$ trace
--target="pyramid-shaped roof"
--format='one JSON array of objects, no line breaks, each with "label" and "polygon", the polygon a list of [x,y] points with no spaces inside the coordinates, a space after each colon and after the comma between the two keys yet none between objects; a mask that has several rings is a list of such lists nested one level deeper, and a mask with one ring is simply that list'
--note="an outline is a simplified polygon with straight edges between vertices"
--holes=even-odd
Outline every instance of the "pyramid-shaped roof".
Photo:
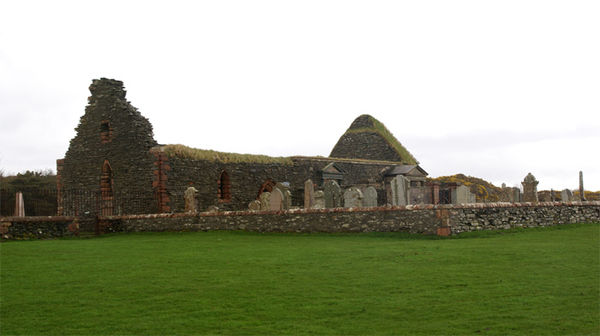
[{"label": "pyramid-shaped roof", "polygon": [[383,124],[373,117],[365,114],[360,116],[354,120],[348,129],[341,137],[331,152],[330,157],[391,161],[414,165],[419,163],[414,156],[399,142]]}]

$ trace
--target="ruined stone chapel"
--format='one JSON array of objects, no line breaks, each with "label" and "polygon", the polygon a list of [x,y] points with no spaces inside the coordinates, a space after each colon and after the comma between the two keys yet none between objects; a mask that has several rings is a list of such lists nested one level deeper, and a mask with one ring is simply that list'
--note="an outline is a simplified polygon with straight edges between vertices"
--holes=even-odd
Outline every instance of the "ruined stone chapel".
[{"label": "ruined stone chapel", "polygon": [[[305,203],[305,195],[310,188],[319,197],[319,190],[338,189],[334,198],[326,200],[327,207],[344,206],[343,191],[351,188],[372,198],[363,205],[377,206],[402,204],[439,203],[439,185],[426,183],[427,172],[421,168],[415,158],[389,131],[384,125],[370,115],[362,115],[355,119],[333,148],[329,157],[314,157],[296,156],[280,158],[258,155],[226,153],[192,148],[181,145],[161,145],[155,141],[151,123],[126,99],[122,81],[103,78],[92,82],[87,106],[64,158],[57,160],[59,212],[64,215],[98,214],[105,215],[183,212],[185,207],[184,192],[193,186],[200,211],[216,207],[220,210],[247,210],[250,203],[261,200],[262,193],[283,193],[283,208],[319,206]],[[398,188],[399,182],[403,187],[402,191]]]}]

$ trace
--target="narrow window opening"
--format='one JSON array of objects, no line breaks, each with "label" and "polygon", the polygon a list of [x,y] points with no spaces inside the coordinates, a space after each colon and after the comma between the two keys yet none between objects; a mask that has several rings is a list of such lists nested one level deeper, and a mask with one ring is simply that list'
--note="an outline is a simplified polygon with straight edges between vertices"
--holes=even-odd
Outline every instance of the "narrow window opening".
[{"label": "narrow window opening", "polygon": [[102,143],[107,143],[111,141],[112,139],[112,129],[109,121],[103,121],[100,126],[100,131],[101,139]]},{"label": "narrow window opening", "polygon": [[227,172],[223,171],[220,176],[218,183],[218,198],[220,202],[230,202],[231,200],[231,184],[229,176]]}]

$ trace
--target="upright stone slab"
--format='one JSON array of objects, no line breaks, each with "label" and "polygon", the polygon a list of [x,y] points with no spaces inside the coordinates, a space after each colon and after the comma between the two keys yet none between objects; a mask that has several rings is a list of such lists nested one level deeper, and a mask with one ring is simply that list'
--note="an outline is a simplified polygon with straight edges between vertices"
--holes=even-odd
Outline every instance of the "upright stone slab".
[{"label": "upright stone slab", "polygon": [[17,217],[24,217],[25,215],[24,200],[22,192],[20,192],[20,191],[16,193],[15,198],[15,207],[14,216]]},{"label": "upright stone slab", "polygon": [[193,187],[188,187],[184,193],[185,205],[185,212],[189,212],[193,213],[197,212],[197,206],[196,193],[199,191]]},{"label": "upright stone slab", "polygon": [[475,196],[470,192],[470,188],[466,186],[462,185],[461,185],[456,188],[456,189],[452,190],[452,196],[451,196],[453,205],[454,204],[463,204],[474,203],[472,195]]},{"label": "upright stone slab", "polygon": [[581,170],[579,173],[579,184],[580,200],[582,201],[586,201],[585,194],[585,192],[583,182],[583,174]]},{"label": "upright stone slab", "polygon": [[279,211],[283,210],[284,206],[284,196],[283,191],[282,193],[280,189],[276,188],[275,187],[271,193],[270,200],[270,206],[269,210],[274,211]]},{"label": "upright stone slab", "polygon": [[286,183],[276,183],[276,184],[273,190],[277,189],[281,192],[283,196],[282,201],[282,209],[286,210],[291,208],[291,194],[290,187],[289,183],[285,182]]},{"label": "upright stone slab", "polygon": [[324,187],[325,207],[328,208],[337,208],[341,207],[342,200],[341,189],[337,182],[332,180],[330,180],[325,183]]},{"label": "upright stone slab", "polygon": [[271,193],[269,192],[264,192],[260,194],[259,200],[261,204],[260,206],[260,210],[262,211],[266,211],[270,210],[270,203]]},{"label": "upright stone slab", "polygon": [[314,204],[312,208],[315,209],[324,209],[325,207],[325,199],[324,192],[320,190],[314,192]]},{"label": "upright stone slab", "polygon": [[409,196],[409,183],[408,179],[401,175],[398,175],[391,180],[392,200],[392,205],[397,206],[402,206],[408,204]]},{"label": "upright stone slab", "polygon": [[537,186],[539,182],[535,178],[531,173],[527,173],[529,174],[524,178],[524,181],[522,182],[523,188],[523,201],[526,202],[538,202]]},{"label": "upright stone slab", "polygon": [[369,186],[364,190],[363,195],[363,206],[366,207],[376,207],[377,205],[377,192],[375,188],[371,186]]},{"label": "upright stone slab", "polygon": [[312,180],[308,179],[304,184],[304,208],[309,209],[313,207],[315,202],[314,193],[314,185]]},{"label": "upright stone slab", "polygon": [[516,202],[521,202],[521,193],[519,188],[515,187],[512,188],[511,202],[513,202],[518,203]]},{"label": "upright stone slab", "polygon": [[573,198],[573,194],[572,194],[571,190],[567,189],[565,189],[561,191],[561,201],[566,202],[572,202]]},{"label": "upright stone slab", "polygon": [[344,206],[345,208],[349,208],[362,207],[363,199],[363,195],[359,188],[353,187],[347,189],[344,193]]}]

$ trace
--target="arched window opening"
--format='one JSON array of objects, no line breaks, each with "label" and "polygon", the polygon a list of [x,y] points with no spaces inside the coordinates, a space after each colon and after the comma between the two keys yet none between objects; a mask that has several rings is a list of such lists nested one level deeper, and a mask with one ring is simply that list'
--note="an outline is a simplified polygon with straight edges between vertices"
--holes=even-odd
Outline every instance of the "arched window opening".
[{"label": "arched window opening", "polygon": [[223,171],[220,176],[219,180],[218,181],[218,198],[220,202],[227,202],[231,201],[231,184],[229,176],[227,172]]},{"label": "arched window opening", "polygon": [[101,200],[101,215],[106,216],[113,215],[114,206],[113,199],[114,199],[113,192],[113,175],[111,167],[108,161],[109,160],[105,160],[102,169],[102,173],[100,182]]}]

